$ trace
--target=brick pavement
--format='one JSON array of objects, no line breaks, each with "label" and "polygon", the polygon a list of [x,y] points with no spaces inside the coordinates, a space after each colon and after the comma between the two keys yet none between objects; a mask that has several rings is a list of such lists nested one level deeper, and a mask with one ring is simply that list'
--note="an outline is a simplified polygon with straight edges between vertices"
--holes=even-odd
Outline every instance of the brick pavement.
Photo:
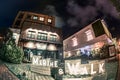
[{"label": "brick pavement", "polygon": [[0,66],[0,80],[19,80],[16,76],[12,74],[4,64],[3,64],[1,65]]}]

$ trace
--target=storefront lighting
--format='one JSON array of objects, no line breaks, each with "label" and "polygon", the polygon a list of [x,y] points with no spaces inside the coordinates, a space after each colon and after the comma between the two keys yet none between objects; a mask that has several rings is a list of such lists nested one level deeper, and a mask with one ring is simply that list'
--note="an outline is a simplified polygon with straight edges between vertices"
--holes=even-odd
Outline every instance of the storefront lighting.
[{"label": "storefront lighting", "polygon": [[24,46],[28,48],[35,48],[35,46],[33,42],[29,42],[24,45]]},{"label": "storefront lighting", "polygon": [[38,49],[45,50],[47,48],[47,44],[43,43],[36,43],[37,50]]},{"label": "storefront lighting", "polygon": [[71,55],[71,52],[68,52],[68,57],[71,57],[72,53]]},{"label": "storefront lighting", "polygon": [[47,50],[52,51],[56,51],[57,49],[55,45],[53,44],[49,44],[47,48]]}]

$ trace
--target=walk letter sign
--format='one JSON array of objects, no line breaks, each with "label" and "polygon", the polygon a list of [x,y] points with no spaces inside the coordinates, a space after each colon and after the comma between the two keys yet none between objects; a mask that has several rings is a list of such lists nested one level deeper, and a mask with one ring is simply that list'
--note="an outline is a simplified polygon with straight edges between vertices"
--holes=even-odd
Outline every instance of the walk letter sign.
[{"label": "walk letter sign", "polygon": [[80,63],[81,60],[65,60],[65,73],[72,75],[79,75],[77,74],[82,75],[86,75],[90,74],[93,75],[99,73],[104,73],[105,71],[105,65],[104,61],[91,61],[90,63],[86,64],[81,64],[81,61]]}]

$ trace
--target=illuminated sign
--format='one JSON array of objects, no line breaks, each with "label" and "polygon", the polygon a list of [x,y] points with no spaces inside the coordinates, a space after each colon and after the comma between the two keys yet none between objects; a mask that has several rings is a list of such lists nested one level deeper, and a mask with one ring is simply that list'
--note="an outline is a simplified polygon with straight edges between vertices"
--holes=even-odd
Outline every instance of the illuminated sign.
[{"label": "illuminated sign", "polygon": [[94,61],[96,62],[92,61],[88,63],[90,64],[81,64],[81,60],[79,59],[75,60],[65,60],[65,73],[72,75],[87,75],[91,74],[92,75],[99,73],[104,73],[105,71],[105,65],[104,61]]},{"label": "illuminated sign", "polygon": [[47,66],[50,67],[58,67],[58,61],[57,60],[45,59],[41,59],[41,57],[39,56],[33,56],[32,59],[32,65]]},{"label": "illuminated sign", "polygon": [[64,73],[64,72],[62,68],[61,67],[58,71],[59,75],[65,74]]}]

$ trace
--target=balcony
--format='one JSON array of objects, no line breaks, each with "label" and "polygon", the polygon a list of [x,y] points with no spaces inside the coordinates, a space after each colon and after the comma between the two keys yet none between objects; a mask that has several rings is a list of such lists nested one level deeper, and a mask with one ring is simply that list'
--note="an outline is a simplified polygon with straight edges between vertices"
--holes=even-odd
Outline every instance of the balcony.
[{"label": "balcony", "polygon": [[62,44],[62,41],[58,40],[56,41],[52,41],[48,39],[49,40],[42,40],[35,38],[37,37],[33,38],[29,38],[25,36],[20,36],[20,41],[29,41],[40,42],[47,43],[58,44]]}]

